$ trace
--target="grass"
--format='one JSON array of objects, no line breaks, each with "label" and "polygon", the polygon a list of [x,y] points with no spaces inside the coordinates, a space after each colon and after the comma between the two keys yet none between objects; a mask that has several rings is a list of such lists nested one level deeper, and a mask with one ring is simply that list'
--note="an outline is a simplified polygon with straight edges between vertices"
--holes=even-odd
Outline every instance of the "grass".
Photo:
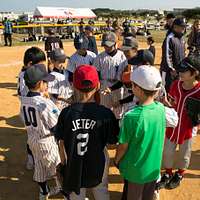
[{"label": "grass", "polygon": [[[13,46],[30,46],[39,44],[43,44],[45,42],[41,41],[25,42],[23,42],[23,38],[28,36],[24,34],[13,34]],[[155,40],[156,43],[162,43],[162,41],[163,41],[166,34],[166,32],[164,31],[157,31],[153,30],[151,31],[150,31]],[[138,41],[141,42],[145,42],[146,40],[147,39],[143,36],[137,36]],[[1,40],[0,47],[3,47],[4,43],[4,39],[2,34]],[[70,41],[68,40],[64,40],[64,42]]]}]

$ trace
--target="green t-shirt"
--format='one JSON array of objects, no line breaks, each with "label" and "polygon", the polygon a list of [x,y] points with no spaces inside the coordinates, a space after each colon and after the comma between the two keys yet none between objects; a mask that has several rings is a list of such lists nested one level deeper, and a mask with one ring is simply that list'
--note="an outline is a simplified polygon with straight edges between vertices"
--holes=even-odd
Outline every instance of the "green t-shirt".
[{"label": "green t-shirt", "polygon": [[155,102],[146,106],[137,106],[129,112],[125,114],[120,131],[119,139],[119,143],[123,144],[128,143],[128,149],[120,163],[120,172],[123,177],[127,180],[134,183],[142,184],[150,182],[158,179],[159,177],[161,165],[163,148],[166,123],[165,114],[165,109],[162,103]]}]

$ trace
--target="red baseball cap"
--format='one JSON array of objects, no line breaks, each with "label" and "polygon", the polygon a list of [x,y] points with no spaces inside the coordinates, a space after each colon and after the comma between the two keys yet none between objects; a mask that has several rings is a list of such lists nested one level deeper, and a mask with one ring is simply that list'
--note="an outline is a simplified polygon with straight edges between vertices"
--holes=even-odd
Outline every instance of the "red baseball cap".
[{"label": "red baseball cap", "polygon": [[80,90],[89,89],[93,89],[97,86],[99,82],[99,78],[98,73],[95,67],[90,65],[82,65],[78,67],[77,67],[74,73],[73,80],[73,84],[75,88]]}]

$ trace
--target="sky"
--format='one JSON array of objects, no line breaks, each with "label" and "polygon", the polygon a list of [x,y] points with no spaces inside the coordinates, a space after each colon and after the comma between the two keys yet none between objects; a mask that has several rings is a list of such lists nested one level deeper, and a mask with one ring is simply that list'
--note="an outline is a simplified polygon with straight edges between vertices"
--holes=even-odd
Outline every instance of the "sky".
[{"label": "sky", "polygon": [[0,11],[34,11],[35,7],[38,6],[59,6],[75,8],[89,8],[102,8],[123,9],[160,9],[171,10],[174,8],[191,8],[195,7],[200,6],[200,0],[0,0]]}]

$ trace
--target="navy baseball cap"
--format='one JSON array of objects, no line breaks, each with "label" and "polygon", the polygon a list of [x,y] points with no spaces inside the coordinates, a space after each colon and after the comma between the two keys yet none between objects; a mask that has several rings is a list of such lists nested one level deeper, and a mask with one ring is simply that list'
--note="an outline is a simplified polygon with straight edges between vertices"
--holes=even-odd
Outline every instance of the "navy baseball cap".
[{"label": "navy baseball cap", "polygon": [[92,32],[93,32],[93,27],[88,25],[86,27],[85,25],[85,30]]},{"label": "navy baseball cap", "polygon": [[55,78],[55,76],[50,74],[48,74],[46,67],[44,64],[35,64],[30,67],[25,71],[24,78],[26,85],[36,85],[39,81],[43,81],[48,82],[53,81]]},{"label": "navy baseball cap", "polygon": [[136,38],[132,37],[125,37],[123,43],[122,47],[120,48],[123,52],[124,51],[130,50],[134,48],[137,49],[138,47],[138,42]]},{"label": "navy baseball cap", "polygon": [[53,50],[51,55],[50,58],[55,61],[60,61],[58,62],[64,63],[67,58],[68,58],[65,53],[63,49],[58,48],[58,49]]},{"label": "navy baseball cap", "polygon": [[148,49],[144,49],[144,50],[139,51],[138,55],[138,59],[141,64],[144,64],[149,63],[150,65],[154,65],[154,57],[152,53]]},{"label": "navy baseball cap", "polygon": [[188,71],[192,69],[195,70],[200,71],[200,57],[189,56],[185,58],[180,62],[180,63],[177,68],[177,71],[180,72],[184,72]]},{"label": "navy baseball cap", "polygon": [[113,46],[116,44],[117,38],[116,34],[113,32],[106,32],[108,33],[104,33],[102,37],[102,41],[101,45],[104,46],[112,47]]},{"label": "navy baseball cap", "polygon": [[173,25],[182,26],[182,27],[186,27],[186,24],[182,18],[176,18],[173,23]]},{"label": "navy baseball cap", "polygon": [[84,49],[88,49],[89,41],[87,37],[83,34],[79,34],[81,35],[76,36],[74,40],[74,46],[77,50]]}]

